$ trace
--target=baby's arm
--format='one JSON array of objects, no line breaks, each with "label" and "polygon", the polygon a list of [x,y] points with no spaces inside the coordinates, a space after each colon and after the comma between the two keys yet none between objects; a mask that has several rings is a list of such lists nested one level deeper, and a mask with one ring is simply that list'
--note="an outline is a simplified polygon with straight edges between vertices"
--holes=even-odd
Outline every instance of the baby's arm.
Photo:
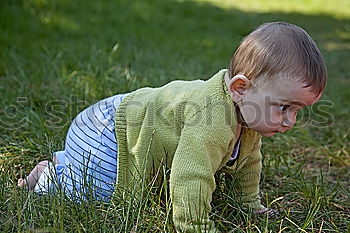
[{"label": "baby's arm", "polygon": [[222,134],[216,136],[210,126],[190,127],[185,126],[181,133],[181,137],[173,160],[170,178],[170,188],[173,207],[173,217],[174,223],[178,231],[183,232],[217,232],[212,221],[209,220],[209,213],[211,209],[210,204],[212,200],[212,195],[215,189],[215,180],[214,175],[221,163],[224,155],[227,151],[228,143],[232,138],[225,138],[225,135],[232,135],[232,133],[225,133],[221,131]]},{"label": "baby's arm", "polygon": [[261,142],[260,140],[255,146],[251,153],[246,159],[245,163],[242,168],[235,172],[234,176],[238,180],[240,188],[240,192],[241,196],[240,200],[244,206],[249,208],[253,210],[260,210],[265,208],[261,203],[260,199],[259,190],[259,185],[262,167],[262,158],[260,150],[261,146]]}]

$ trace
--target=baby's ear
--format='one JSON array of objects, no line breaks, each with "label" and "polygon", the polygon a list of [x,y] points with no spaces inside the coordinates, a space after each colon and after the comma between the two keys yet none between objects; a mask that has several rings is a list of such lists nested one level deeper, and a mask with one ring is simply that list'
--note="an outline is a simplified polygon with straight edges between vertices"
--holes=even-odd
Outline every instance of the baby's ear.
[{"label": "baby's ear", "polygon": [[242,75],[237,75],[233,77],[232,77],[228,84],[228,89],[230,94],[233,101],[237,103],[241,101],[242,100],[242,96],[246,90],[250,87],[251,83],[249,79],[246,76]]}]

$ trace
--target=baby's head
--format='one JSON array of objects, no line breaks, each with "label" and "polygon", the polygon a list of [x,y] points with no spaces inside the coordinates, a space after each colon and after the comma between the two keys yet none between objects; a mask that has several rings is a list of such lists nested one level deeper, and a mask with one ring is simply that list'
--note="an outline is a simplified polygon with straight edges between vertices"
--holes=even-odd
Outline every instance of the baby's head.
[{"label": "baby's head", "polygon": [[234,54],[225,77],[232,100],[236,103],[247,126],[255,130],[264,136],[272,136],[277,132],[283,132],[293,127],[295,123],[297,111],[304,107],[315,103],[321,96],[326,84],[327,74],[324,60],[314,41],[304,30],[294,25],[282,22],[275,22],[262,25],[243,39],[240,45]]}]

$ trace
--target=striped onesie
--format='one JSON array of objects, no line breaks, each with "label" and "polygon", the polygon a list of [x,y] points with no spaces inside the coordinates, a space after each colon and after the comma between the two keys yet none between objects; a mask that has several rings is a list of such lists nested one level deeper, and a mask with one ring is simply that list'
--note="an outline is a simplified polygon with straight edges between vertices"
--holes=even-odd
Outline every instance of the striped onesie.
[{"label": "striped onesie", "polygon": [[115,128],[114,119],[116,110],[122,100],[127,94],[120,94],[102,100],[89,107],[80,113],[73,121],[68,131],[65,144],[65,149],[54,153],[57,162],[54,166],[51,162],[41,175],[37,184],[34,190],[38,193],[47,193],[53,189],[62,188],[67,195],[71,198],[80,198],[87,199],[91,197],[100,200],[109,200],[114,190],[117,176],[117,157],[118,147],[115,132]]}]

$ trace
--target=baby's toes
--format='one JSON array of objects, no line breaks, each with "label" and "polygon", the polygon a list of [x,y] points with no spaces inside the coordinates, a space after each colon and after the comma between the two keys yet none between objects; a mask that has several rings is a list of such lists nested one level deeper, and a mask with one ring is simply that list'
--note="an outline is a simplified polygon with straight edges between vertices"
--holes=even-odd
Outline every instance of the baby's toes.
[{"label": "baby's toes", "polygon": [[18,178],[18,187],[23,188],[25,185],[25,179],[20,178],[19,180]]}]

